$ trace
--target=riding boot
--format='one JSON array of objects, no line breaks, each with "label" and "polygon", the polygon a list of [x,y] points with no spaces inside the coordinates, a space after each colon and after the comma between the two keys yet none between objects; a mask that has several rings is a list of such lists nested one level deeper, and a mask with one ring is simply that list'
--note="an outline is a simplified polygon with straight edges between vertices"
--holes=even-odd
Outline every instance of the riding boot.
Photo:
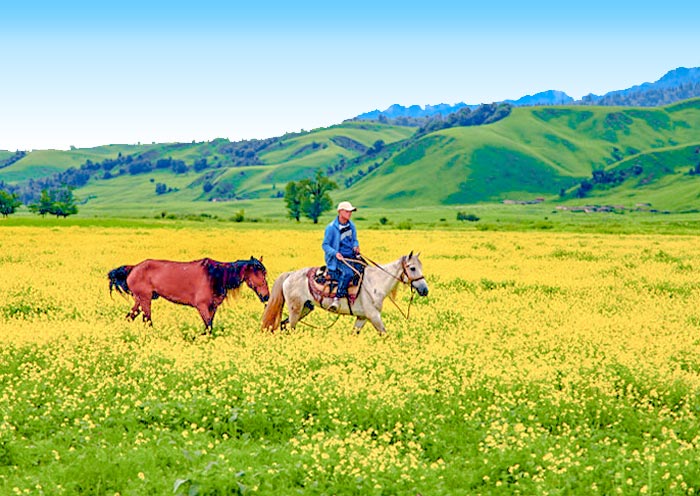
[{"label": "riding boot", "polygon": [[338,297],[334,297],[331,302],[328,308],[329,311],[333,312],[337,312],[339,307],[339,301]]}]

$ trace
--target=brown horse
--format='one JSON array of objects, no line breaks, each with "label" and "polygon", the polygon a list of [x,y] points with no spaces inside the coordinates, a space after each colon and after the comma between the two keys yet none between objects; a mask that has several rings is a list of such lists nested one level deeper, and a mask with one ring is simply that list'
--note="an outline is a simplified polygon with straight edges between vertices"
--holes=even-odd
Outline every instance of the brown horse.
[{"label": "brown horse", "polygon": [[240,260],[232,263],[220,262],[207,258],[186,262],[147,259],[136,265],[124,265],[108,272],[110,295],[115,288],[119,293],[132,295],[135,303],[126,317],[134,320],[139,313],[143,311],[143,321],[152,325],[151,314],[151,301],[159,296],[174,303],[192,306],[198,310],[205,325],[205,332],[211,332],[213,319],[219,305],[226,299],[229,290],[236,290],[245,282],[257,295],[263,304],[269,299],[269,290],[266,278],[266,270],[262,263],[262,256],[259,260],[252,257],[250,260]]}]

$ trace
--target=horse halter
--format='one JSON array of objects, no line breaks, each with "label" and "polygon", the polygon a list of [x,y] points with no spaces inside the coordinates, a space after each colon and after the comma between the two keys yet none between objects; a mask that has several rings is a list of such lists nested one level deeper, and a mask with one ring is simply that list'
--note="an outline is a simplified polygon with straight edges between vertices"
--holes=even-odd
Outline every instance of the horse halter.
[{"label": "horse halter", "polygon": [[[420,277],[414,278],[410,278],[412,277],[408,274],[408,270],[407,258],[403,256],[402,261],[402,273],[400,277],[400,281],[404,284],[412,285],[416,281],[424,280],[425,278],[422,274]],[[404,276],[405,278],[407,280],[404,280]]]}]

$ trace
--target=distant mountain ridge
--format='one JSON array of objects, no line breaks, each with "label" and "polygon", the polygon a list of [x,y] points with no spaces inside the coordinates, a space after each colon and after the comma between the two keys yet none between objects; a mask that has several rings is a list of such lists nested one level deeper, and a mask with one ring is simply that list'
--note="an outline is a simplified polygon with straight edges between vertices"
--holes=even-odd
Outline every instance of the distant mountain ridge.
[{"label": "distant mountain ridge", "polygon": [[683,100],[700,96],[700,68],[689,68],[680,67],[667,73],[655,83],[645,83],[623,90],[612,91],[601,96],[590,94],[583,97],[579,103],[587,105],[618,106],[632,106],[655,107],[671,104]]},{"label": "distant mountain ridge", "polygon": [[546,90],[548,91],[541,92],[534,95],[527,95],[517,100],[506,100],[505,102],[515,106],[555,105],[561,105],[573,103],[575,100],[564,92],[556,90]]},{"label": "distant mountain ridge", "polygon": [[447,115],[465,107],[476,108],[478,105],[469,106],[464,103],[458,103],[454,105],[445,104],[431,105],[426,105],[424,108],[418,105],[414,105],[407,107],[397,104],[392,105],[383,111],[375,110],[357,116],[356,119],[361,120],[378,120],[379,116],[381,115],[389,119],[396,119],[402,117],[408,117],[417,118],[428,117],[436,115]]},{"label": "distant mountain ridge", "polygon": [[[649,107],[663,106],[683,100],[700,96],[700,68],[690,68],[680,67],[668,72],[654,83],[647,82],[627,89],[611,91],[603,95],[588,94],[580,100],[575,100],[564,92],[557,90],[548,90],[531,95],[527,95],[515,100],[508,100],[493,103],[508,103],[514,106],[560,105],[638,106]],[[473,109],[480,105],[461,102],[453,105],[444,104],[420,106],[415,104],[408,107],[397,104],[392,105],[384,111],[375,110],[355,116],[355,120],[377,120],[381,117],[389,119],[408,118],[423,118],[438,115],[446,116],[465,107]]]}]

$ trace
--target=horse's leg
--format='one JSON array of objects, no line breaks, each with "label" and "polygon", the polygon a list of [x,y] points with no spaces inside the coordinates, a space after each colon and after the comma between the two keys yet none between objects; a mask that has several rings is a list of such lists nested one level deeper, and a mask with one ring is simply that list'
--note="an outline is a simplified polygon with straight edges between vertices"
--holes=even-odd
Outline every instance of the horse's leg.
[{"label": "horse's leg", "polygon": [[135,299],[135,301],[134,305],[129,313],[127,313],[126,318],[129,319],[129,318],[133,321],[140,312],[140,305],[137,299]]},{"label": "horse's leg", "polygon": [[307,316],[310,312],[314,310],[314,306],[311,302],[307,300],[295,316],[295,319],[292,324],[292,318],[293,310],[290,304],[289,316],[280,323],[281,330],[286,331],[288,325],[293,329],[297,323]]},{"label": "horse's leg", "polygon": [[367,321],[367,319],[363,317],[357,317],[356,322],[355,320],[354,328],[357,334],[359,334],[361,329],[363,328]]},{"label": "horse's leg", "polygon": [[201,302],[196,305],[196,307],[205,325],[205,329],[203,334],[211,334],[213,318],[216,311],[216,307],[211,307],[208,302]]},{"label": "horse's leg", "polygon": [[208,326],[208,332],[211,336],[213,329],[213,320],[216,313],[218,307],[216,304],[212,304],[210,308],[210,318]]},{"label": "horse's leg", "polygon": [[151,299],[152,293],[138,294],[134,293],[134,297],[137,303],[140,307],[143,314],[143,322],[151,326],[153,325],[151,317]]},{"label": "horse's leg", "polygon": [[[303,319],[310,313],[314,310],[314,305],[308,300],[306,300],[300,310],[298,314],[298,317],[294,325]],[[290,319],[291,317],[291,312],[290,314]],[[294,327],[293,325],[292,328]]]},{"label": "horse's leg", "polygon": [[306,301],[302,302],[301,300],[295,298],[288,300],[288,323],[291,329],[295,328],[297,323],[313,309],[312,305],[310,310]]},{"label": "horse's leg", "polygon": [[386,335],[386,330],[380,312],[375,308],[373,307],[366,312],[366,316],[377,330],[380,335]]},{"label": "horse's leg", "polygon": [[305,302],[300,314],[299,319],[300,320],[301,320],[314,310],[314,306],[312,302],[307,300]]}]

